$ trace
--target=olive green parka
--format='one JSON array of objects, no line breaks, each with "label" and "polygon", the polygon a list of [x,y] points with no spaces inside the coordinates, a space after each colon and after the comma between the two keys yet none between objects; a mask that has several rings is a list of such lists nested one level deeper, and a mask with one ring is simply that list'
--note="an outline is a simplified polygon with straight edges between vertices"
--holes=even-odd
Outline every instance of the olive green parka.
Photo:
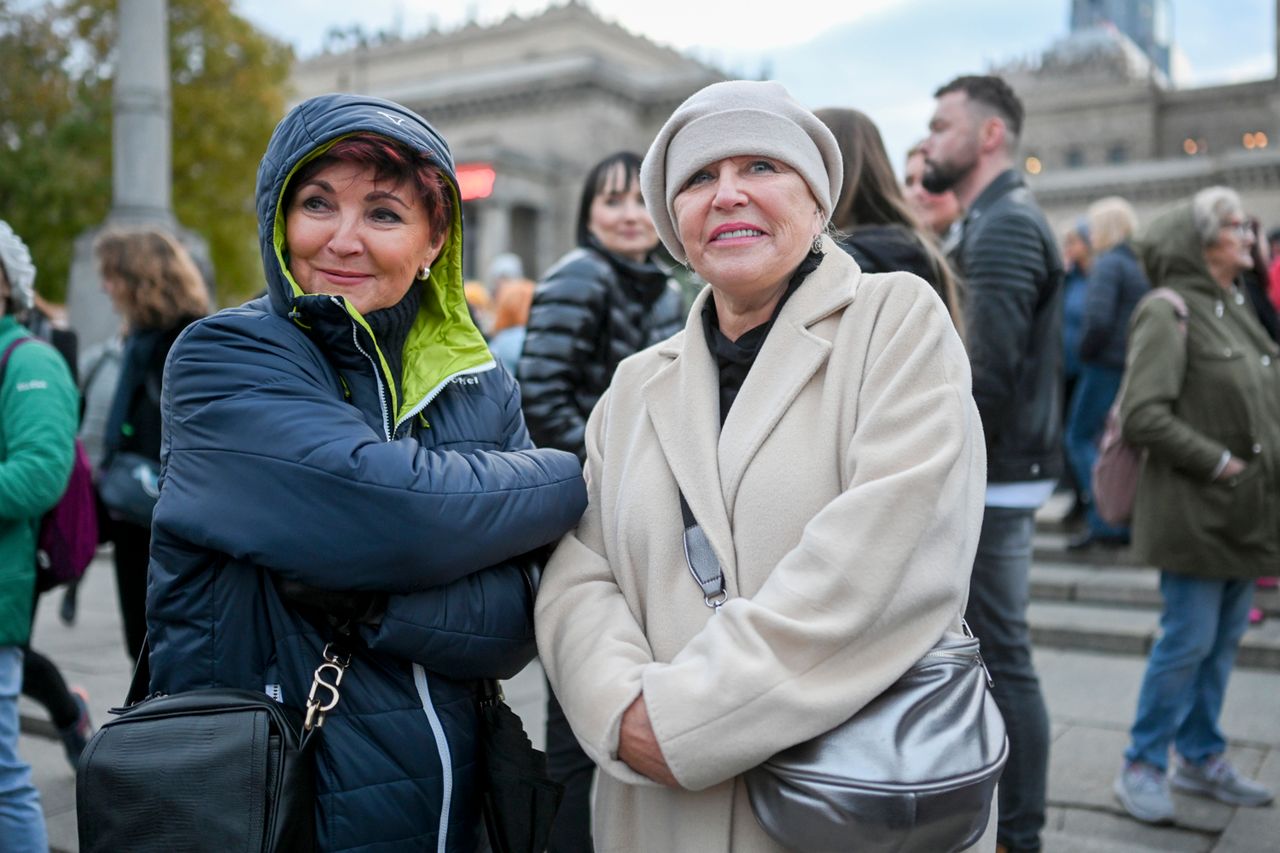
[{"label": "olive green parka", "polygon": [[[1188,203],[1163,213],[1151,223],[1139,244],[1140,256],[1153,287],[1167,287],[1182,295],[1189,309],[1184,336],[1174,306],[1166,300],[1146,300],[1132,316],[1121,400],[1122,433],[1127,441],[1145,451],[1132,521],[1133,546],[1139,557],[1157,567],[1180,574],[1219,579],[1246,578],[1280,574],[1280,349],[1268,338],[1245,296],[1234,288],[1224,289],[1210,276]],[[1215,481],[1225,450],[1247,463],[1241,475]]]}]

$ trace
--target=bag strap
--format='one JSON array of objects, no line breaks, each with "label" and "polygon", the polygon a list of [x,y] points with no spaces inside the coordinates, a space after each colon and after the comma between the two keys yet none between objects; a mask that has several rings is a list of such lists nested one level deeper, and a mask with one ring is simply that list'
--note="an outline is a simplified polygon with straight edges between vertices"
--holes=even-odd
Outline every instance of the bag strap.
[{"label": "bag strap", "polygon": [[1185,337],[1187,330],[1189,311],[1184,298],[1176,291],[1168,287],[1159,287],[1153,289],[1139,301],[1144,302],[1150,300],[1160,300],[1168,302],[1173,308],[1181,331]]},{"label": "bag strap", "polygon": [[[340,632],[325,647],[322,654],[323,659],[314,672],[312,685],[308,696],[303,731],[304,738],[322,726],[327,713],[337,706],[340,699],[339,686],[351,662],[352,653],[346,636]],[[144,638],[125,701],[125,707],[135,705],[149,695],[149,649],[149,632]],[[322,689],[328,692],[328,697],[322,702],[317,694]]]},{"label": "bag strap", "polygon": [[10,357],[15,349],[25,343],[35,339],[28,336],[23,336],[11,342],[0,356],[0,381],[2,381],[3,375],[7,367]]},{"label": "bag strap", "polygon": [[[722,569],[708,540],[693,514],[681,490],[679,493],[684,528],[683,535],[686,560],[693,578],[703,592],[705,605],[717,610],[727,601]],[[970,638],[976,637],[961,613],[958,617],[961,633]],[[994,683],[979,653],[978,658],[990,686]]]},{"label": "bag strap", "polygon": [[686,561],[694,579],[702,591],[705,605],[717,610],[727,600],[722,569],[706,535],[692,513],[681,490],[679,494],[683,521],[683,538]]}]

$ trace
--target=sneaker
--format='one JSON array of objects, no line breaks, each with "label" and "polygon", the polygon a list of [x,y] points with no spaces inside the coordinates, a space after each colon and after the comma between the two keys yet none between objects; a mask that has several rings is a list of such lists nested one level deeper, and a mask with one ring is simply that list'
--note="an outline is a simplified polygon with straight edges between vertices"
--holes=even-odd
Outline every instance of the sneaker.
[{"label": "sneaker", "polygon": [[93,730],[88,713],[87,692],[81,687],[76,686],[68,689],[79,710],[79,715],[75,723],[59,731],[68,760],[74,771],[77,767],[80,757],[90,738],[93,734]]},{"label": "sneaker", "polygon": [[1199,766],[1179,758],[1172,780],[1172,785],[1181,791],[1212,798],[1234,806],[1257,807],[1266,805],[1272,801],[1273,795],[1266,787],[1239,774],[1232,764],[1219,754],[1212,757]]},{"label": "sneaker", "polygon": [[1120,803],[1131,816],[1140,821],[1153,824],[1172,823],[1174,816],[1174,808],[1170,793],[1169,782],[1164,772],[1153,766],[1140,762],[1130,762],[1124,767],[1113,784],[1113,790]]}]

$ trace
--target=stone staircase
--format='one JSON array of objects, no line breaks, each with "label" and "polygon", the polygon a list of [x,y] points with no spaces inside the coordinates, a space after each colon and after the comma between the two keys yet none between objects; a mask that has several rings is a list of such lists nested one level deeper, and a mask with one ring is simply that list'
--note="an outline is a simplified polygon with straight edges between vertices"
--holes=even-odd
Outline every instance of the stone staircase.
[{"label": "stone staircase", "polygon": [[[1067,551],[1068,534],[1049,509],[1038,518],[1031,582],[1031,603],[1027,612],[1035,646],[1146,657],[1157,634],[1161,604],[1157,569],[1140,565],[1127,548],[1096,547],[1083,551]],[[1255,592],[1255,605],[1265,612],[1263,623],[1250,626],[1242,641],[1235,666],[1280,672],[1280,589],[1259,589]]]}]

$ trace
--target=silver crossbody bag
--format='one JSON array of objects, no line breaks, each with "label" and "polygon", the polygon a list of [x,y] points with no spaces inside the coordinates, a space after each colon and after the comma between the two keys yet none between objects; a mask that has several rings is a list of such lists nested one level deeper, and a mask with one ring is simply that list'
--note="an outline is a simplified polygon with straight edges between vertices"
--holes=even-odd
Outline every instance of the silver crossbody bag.
[{"label": "silver crossbody bag", "polygon": [[[974,844],[985,832],[996,786],[1009,752],[1005,724],[990,692],[991,680],[979,655],[978,642],[961,618],[962,634],[948,633],[890,687],[835,729],[782,751],[744,775],[755,818],[772,838],[789,848],[806,853],[855,850],[864,853],[952,853]],[[719,608],[726,599],[721,566],[681,493],[685,552],[689,567],[709,607]]]}]

